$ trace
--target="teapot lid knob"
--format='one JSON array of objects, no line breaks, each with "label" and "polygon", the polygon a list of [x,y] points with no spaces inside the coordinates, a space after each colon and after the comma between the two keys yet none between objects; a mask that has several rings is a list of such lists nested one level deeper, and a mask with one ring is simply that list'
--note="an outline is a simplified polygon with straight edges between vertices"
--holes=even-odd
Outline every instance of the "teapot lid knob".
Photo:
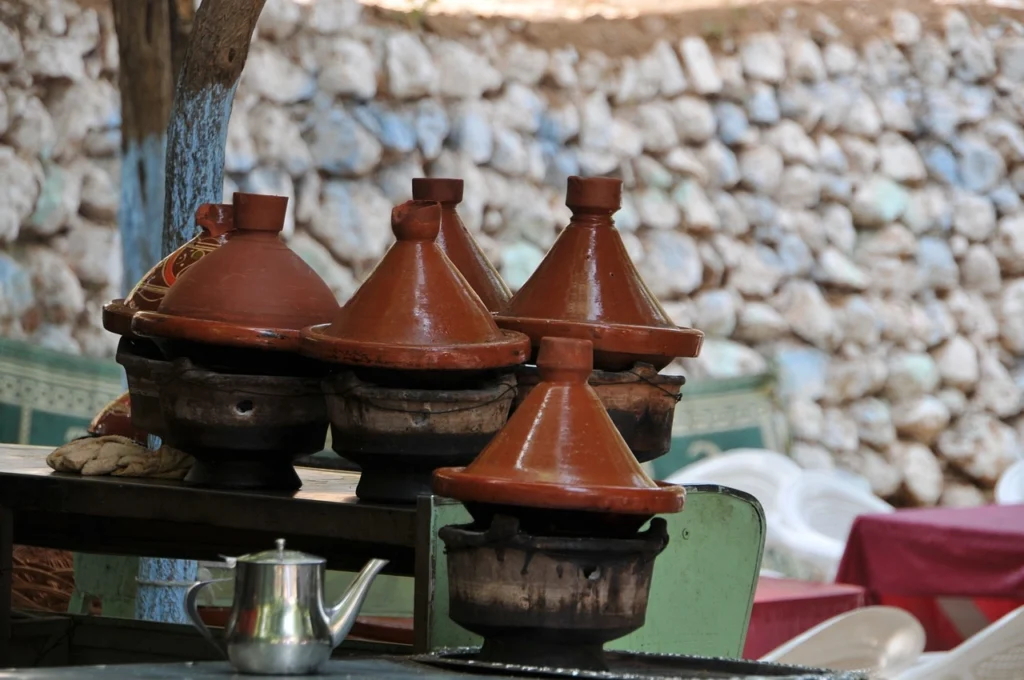
[{"label": "teapot lid knob", "polygon": [[286,549],[286,543],[284,538],[277,538],[275,542],[275,548],[263,552],[238,558],[237,562],[248,564],[283,565],[321,565],[327,563],[324,558]]}]

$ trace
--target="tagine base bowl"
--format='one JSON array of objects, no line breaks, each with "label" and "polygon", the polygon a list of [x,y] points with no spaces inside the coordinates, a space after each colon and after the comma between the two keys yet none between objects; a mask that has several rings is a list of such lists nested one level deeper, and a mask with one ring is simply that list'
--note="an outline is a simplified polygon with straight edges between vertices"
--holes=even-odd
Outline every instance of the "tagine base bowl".
[{"label": "tagine base bowl", "polygon": [[212,345],[183,340],[175,340],[164,338],[153,338],[152,341],[169,363],[181,360],[186,360],[192,363],[194,367],[226,375],[253,375],[254,368],[258,370],[258,375],[265,377],[288,377],[318,379],[323,376],[326,370],[323,364],[294,353],[262,349]]},{"label": "tagine base bowl", "polygon": [[488,375],[458,389],[402,388],[371,383],[348,371],[330,376],[324,383],[334,449],[341,457],[358,465],[362,473],[356,493],[361,500],[397,503],[413,503],[419,495],[430,495],[432,472],[439,467],[468,465],[506,422],[515,394],[515,377],[510,374]]},{"label": "tagine base bowl", "polygon": [[465,502],[464,506],[471,517],[475,527],[490,527],[499,517],[506,516],[515,517],[521,533],[536,536],[571,538],[584,537],[606,539],[625,539],[635,536],[654,515],[648,514],[628,514],[587,510],[570,510],[548,507],[531,507],[519,505],[473,502]]},{"label": "tagine base bowl", "polygon": [[194,464],[183,480],[187,485],[206,488],[241,490],[295,491],[301,488],[302,482],[295,470],[293,460],[298,457],[290,454],[278,456],[266,456],[256,459],[249,457],[236,457],[216,452],[206,452],[197,455],[193,452]]},{"label": "tagine base bowl", "polygon": [[185,482],[216,488],[294,490],[301,484],[291,464],[296,458],[324,450],[327,429],[327,415],[318,377],[221,374],[197,366],[187,359],[176,359],[160,387],[160,404],[167,426],[165,439],[169,445],[194,457],[196,461]]},{"label": "tagine base bowl", "polygon": [[[612,421],[636,458],[641,463],[656,459],[670,451],[673,421],[682,386],[686,383],[684,376],[660,375],[650,364],[636,364],[626,371],[593,371],[588,381],[599,397]],[[521,366],[516,369],[518,389],[512,413],[540,381],[538,369],[534,366]]]},{"label": "tagine base bowl", "polygon": [[608,671],[602,646],[644,626],[655,558],[668,546],[666,523],[658,517],[651,521],[650,529],[626,538],[558,537],[532,535],[521,530],[518,519],[508,515],[497,515],[485,530],[479,524],[443,527],[439,533],[448,554],[449,614],[453,622],[485,638],[479,659],[496,663],[531,663],[544,666]]},{"label": "tagine base bowl", "polygon": [[431,494],[430,484],[431,476],[434,467],[445,464],[436,462],[441,458],[432,457],[418,465],[411,465],[407,459],[400,460],[395,465],[394,457],[380,456],[371,456],[363,457],[346,452],[345,457],[358,465],[360,469],[360,477],[356,489],[356,497],[363,501],[392,504],[413,504],[419,496]]},{"label": "tagine base bowl", "polygon": [[123,336],[118,344],[115,359],[124,369],[129,392],[131,419],[132,425],[138,429],[154,435],[161,436],[166,432],[166,424],[160,403],[159,385],[166,380],[171,370],[171,363],[163,359],[157,347],[149,340]]}]

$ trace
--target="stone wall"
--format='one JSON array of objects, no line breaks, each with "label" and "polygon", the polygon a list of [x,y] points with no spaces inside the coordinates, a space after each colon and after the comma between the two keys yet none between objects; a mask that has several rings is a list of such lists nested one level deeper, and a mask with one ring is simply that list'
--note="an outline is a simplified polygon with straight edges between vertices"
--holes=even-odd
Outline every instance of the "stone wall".
[{"label": "stone wall", "polygon": [[117,48],[110,16],[69,2],[4,1],[0,2],[0,247],[0,335],[22,338],[63,351],[98,356],[111,356],[116,342],[100,327],[100,305],[119,291],[121,265],[116,221],[120,102],[116,86]]},{"label": "stone wall", "polygon": [[[736,375],[776,367],[794,438],[793,457],[808,467],[840,466],[863,473],[882,497],[918,505],[978,503],[1022,446],[1021,385],[1024,378],[1024,28],[1007,12],[989,12],[979,24],[965,10],[900,9],[878,21],[827,8],[754,14],[590,22],[577,28],[512,21],[389,16],[347,0],[268,0],[237,98],[228,141],[226,188],[290,195],[289,240],[344,300],[389,245],[389,207],[409,197],[411,178],[422,174],[465,178],[463,217],[513,289],[526,279],[567,219],[562,192],[570,174],[620,176],[629,188],[616,222],[642,274],[679,324],[697,326],[709,335],[703,356],[683,366],[691,377]],[[0,38],[0,243],[0,331],[70,352],[109,356],[115,343],[99,327],[99,308],[121,285],[116,218],[119,107],[110,16],[65,0],[48,0],[6,17]]]}]

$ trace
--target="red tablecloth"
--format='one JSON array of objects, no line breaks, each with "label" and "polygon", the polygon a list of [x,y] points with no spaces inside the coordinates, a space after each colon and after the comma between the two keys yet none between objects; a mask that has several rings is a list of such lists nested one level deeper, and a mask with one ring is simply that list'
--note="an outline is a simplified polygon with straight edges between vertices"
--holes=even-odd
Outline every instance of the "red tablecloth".
[{"label": "red tablecloth", "polygon": [[928,634],[928,651],[951,649],[979,629],[1024,603],[1024,505],[908,510],[890,514],[862,516],[854,523],[837,576],[837,582],[859,585],[867,588],[870,602],[900,606],[912,612],[920,619]]},{"label": "red tablecloth", "polygon": [[864,605],[866,596],[863,588],[849,585],[828,584],[761,577],[758,582],[743,655],[746,659],[757,659],[796,636],[833,617]]}]

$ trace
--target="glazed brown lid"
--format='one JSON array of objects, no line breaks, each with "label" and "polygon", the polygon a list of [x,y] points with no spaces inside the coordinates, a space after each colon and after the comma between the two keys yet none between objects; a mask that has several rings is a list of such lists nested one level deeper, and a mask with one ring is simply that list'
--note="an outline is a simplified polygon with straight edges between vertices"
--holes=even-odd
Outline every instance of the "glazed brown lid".
[{"label": "glazed brown lid", "polygon": [[496,318],[500,327],[529,334],[536,350],[542,337],[568,337],[592,340],[595,350],[594,364],[597,368],[611,371],[626,370],[639,361],[652,364],[659,370],[676,358],[698,356],[704,333],[675,326],[640,276],[629,256],[612,219],[621,204],[621,181],[617,179],[569,177],[566,203],[573,215],[569,224],[561,233],[536,270]]},{"label": "glazed brown lid", "polygon": [[125,298],[114,300],[103,306],[102,322],[105,329],[118,335],[134,337],[131,327],[132,319],[136,311],[156,311],[169,288],[183,272],[225,242],[225,234],[233,229],[233,207],[229,204],[203,204],[196,212],[195,221],[201,230],[199,234],[153,267],[135,286]]},{"label": "glazed brown lid", "polygon": [[522,334],[499,329],[479,298],[434,241],[440,230],[441,208],[438,202],[410,201],[392,210],[392,227],[396,241],[356,293],[336,314],[332,324],[304,329],[301,352],[311,357],[339,364],[400,369],[461,369],[472,370],[504,367],[523,363],[529,352],[529,339]]},{"label": "glazed brown lid", "polygon": [[233,200],[235,230],[227,233],[227,242],[185,272],[167,292],[156,312],[140,311],[134,317],[131,328],[139,335],[218,345],[292,351],[298,348],[300,328],[329,320],[339,308],[334,294],[317,274],[280,239],[288,201],[287,197],[234,193]]},{"label": "glazed brown lid", "polygon": [[587,379],[593,368],[591,341],[563,338],[543,338],[537,362],[541,380],[475,461],[465,468],[444,468],[434,471],[433,490],[439,495],[472,503],[638,515],[678,512],[683,506],[686,492],[681,486],[661,484],[651,480],[637,462]]},{"label": "glazed brown lid", "polygon": [[504,308],[511,296],[511,292],[464,224],[456,211],[456,207],[463,199],[463,180],[440,178],[413,178],[412,183],[413,200],[434,201],[442,204],[442,212],[440,233],[436,240],[437,244],[457,268],[490,311],[497,312]]}]

